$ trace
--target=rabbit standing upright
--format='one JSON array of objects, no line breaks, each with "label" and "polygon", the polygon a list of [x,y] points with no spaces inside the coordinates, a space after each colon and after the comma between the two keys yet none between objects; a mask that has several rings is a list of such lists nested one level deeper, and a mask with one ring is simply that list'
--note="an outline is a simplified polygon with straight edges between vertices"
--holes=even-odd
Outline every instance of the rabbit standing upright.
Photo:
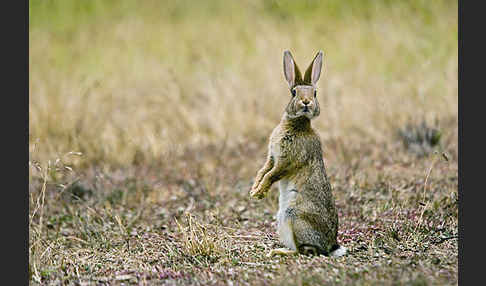
[{"label": "rabbit standing upright", "polygon": [[338,216],[330,184],[326,174],[320,140],[318,135],[311,127],[311,120],[320,114],[320,109],[317,99],[316,84],[320,76],[323,59],[323,52],[319,51],[306,71],[303,78],[290,52],[285,50],[283,60],[284,74],[290,88],[291,98],[280,122],[271,134],[268,150],[268,156],[264,165],[258,172],[250,192],[250,197],[260,199],[264,197],[273,183],[279,181],[279,209],[277,214],[278,224],[278,233],[281,241],[287,248],[274,249],[268,255],[301,253],[323,254],[327,256],[340,256],[346,254],[346,248],[338,245],[337,241],[338,223]]}]

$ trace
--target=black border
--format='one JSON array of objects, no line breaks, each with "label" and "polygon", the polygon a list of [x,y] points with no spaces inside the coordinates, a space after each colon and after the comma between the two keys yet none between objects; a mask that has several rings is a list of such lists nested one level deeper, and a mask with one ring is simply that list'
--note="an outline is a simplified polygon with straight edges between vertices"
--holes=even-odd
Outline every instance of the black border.
[{"label": "black border", "polygon": [[[4,225],[2,238],[4,251],[2,255],[4,265],[2,271],[6,280],[3,284],[16,285],[29,285],[28,268],[28,213],[28,198],[29,178],[28,174],[29,146],[29,122],[28,118],[29,106],[29,59],[28,55],[29,39],[29,0],[5,2],[1,10],[2,44],[2,86],[3,101],[1,114],[2,130],[2,150],[8,159],[3,161],[2,199],[3,205],[0,214]],[[9,283],[11,279],[13,283]]]},{"label": "black border", "polygon": [[[483,212],[485,200],[481,198],[486,188],[484,181],[484,160],[482,155],[486,143],[482,138],[485,132],[484,123],[484,105],[478,100],[484,97],[484,53],[486,46],[483,42],[484,34],[484,25],[481,20],[485,17],[483,9],[478,4],[476,8],[471,4],[480,3],[476,1],[458,1],[458,12],[458,121],[458,132],[459,137],[458,148],[459,152],[458,165],[458,190],[459,208],[458,219],[459,223],[458,260],[458,285],[481,285],[484,255],[484,237],[482,233],[485,216]],[[470,130],[469,139],[465,140],[465,126],[467,126],[466,130]],[[468,33],[470,39],[464,50],[465,37]],[[469,4],[467,10],[464,9],[464,3]],[[473,162],[473,158],[477,158],[477,162]],[[474,100],[478,101],[475,105]]]}]

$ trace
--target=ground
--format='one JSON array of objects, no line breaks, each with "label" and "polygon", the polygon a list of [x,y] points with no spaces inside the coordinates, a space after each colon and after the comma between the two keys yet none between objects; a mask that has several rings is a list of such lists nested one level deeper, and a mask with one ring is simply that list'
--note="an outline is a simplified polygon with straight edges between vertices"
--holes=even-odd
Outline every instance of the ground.
[{"label": "ground", "polygon": [[[34,217],[31,227],[32,250],[31,279],[38,282],[77,281],[81,283],[188,285],[289,285],[342,284],[374,285],[378,284],[457,285],[458,266],[457,245],[458,238],[457,197],[458,175],[456,150],[451,149],[420,158],[408,151],[400,141],[386,143],[364,142],[355,149],[347,149],[332,142],[323,142],[325,158],[339,214],[339,242],[348,249],[348,255],[339,258],[296,256],[267,258],[268,251],[281,245],[275,232],[275,218],[278,200],[278,191],[275,185],[267,198],[261,201],[250,199],[248,194],[252,177],[265,157],[265,138],[253,142],[241,142],[233,146],[209,146],[188,148],[184,154],[152,165],[143,165],[114,170],[104,170],[94,167],[78,172],[64,171],[71,185],[46,184],[45,197],[35,204],[43,212]],[[31,188],[43,190],[41,177],[32,180]],[[355,154],[349,161],[345,159],[344,153]],[[38,222],[42,217],[44,228]]]}]

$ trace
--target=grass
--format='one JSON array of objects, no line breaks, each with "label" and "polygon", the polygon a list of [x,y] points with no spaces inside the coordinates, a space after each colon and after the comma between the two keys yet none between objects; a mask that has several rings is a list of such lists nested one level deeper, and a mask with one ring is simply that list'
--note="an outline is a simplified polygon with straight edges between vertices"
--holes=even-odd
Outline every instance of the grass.
[{"label": "grass", "polygon": [[[30,285],[46,284],[253,285],[377,284],[436,285],[457,285],[458,182],[457,73],[457,1],[410,1],[397,3],[386,1],[205,1],[143,1],[143,5],[130,1],[30,1],[29,46],[29,261]],[[339,241],[350,250],[346,257],[336,258],[297,256],[266,258],[268,250],[281,246],[275,231],[275,214],[279,205],[276,185],[264,201],[251,201],[247,195],[253,179],[264,160],[268,137],[289,99],[282,73],[282,51],[290,47],[299,65],[304,69],[318,49],[324,50],[324,65],[318,93],[322,114],[312,122],[322,138],[325,161],[339,212]],[[418,155],[399,134],[407,131],[414,139],[426,122],[433,123],[440,137]]]}]

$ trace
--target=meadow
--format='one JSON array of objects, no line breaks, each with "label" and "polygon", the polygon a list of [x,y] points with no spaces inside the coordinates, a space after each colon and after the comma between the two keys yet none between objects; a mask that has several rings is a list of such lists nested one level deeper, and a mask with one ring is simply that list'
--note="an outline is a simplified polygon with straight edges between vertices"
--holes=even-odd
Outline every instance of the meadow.
[{"label": "meadow", "polygon": [[[129,285],[456,285],[458,281],[458,1],[359,1],[221,0],[199,1],[53,1],[30,0],[29,9],[29,280],[31,285]],[[281,246],[275,231],[275,214],[279,205],[277,185],[265,200],[251,200],[248,194],[252,181],[265,159],[269,134],[279,121],[290,96],[282,71],[282,55],[289,48],[303,70],[319,49],[324,51],[323,71],[317,87],[322,114],[311,122],[321,137],[325,161],[339,213],[339,242],[349,249],[348,255],[338,258],[312,256],[264,257],[269,250]]]}]

